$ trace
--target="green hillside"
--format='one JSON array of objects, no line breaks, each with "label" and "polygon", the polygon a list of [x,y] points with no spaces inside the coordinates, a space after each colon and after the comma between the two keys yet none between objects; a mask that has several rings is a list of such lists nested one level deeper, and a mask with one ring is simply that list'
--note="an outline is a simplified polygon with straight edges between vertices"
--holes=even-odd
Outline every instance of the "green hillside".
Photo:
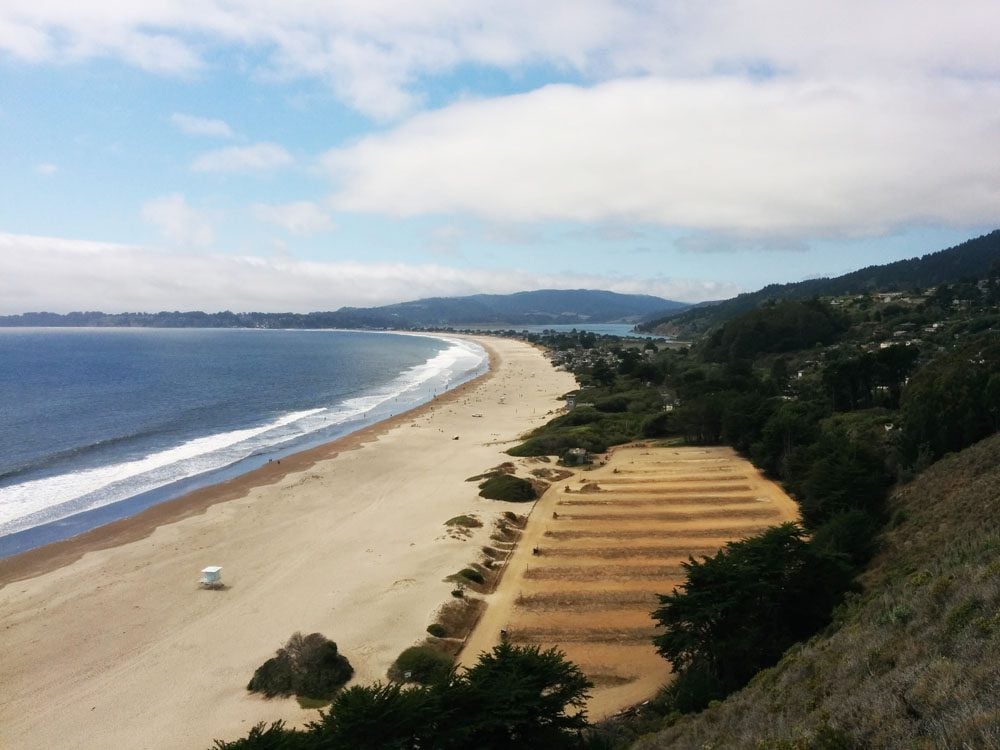
[{"label": "green hillside", "polygon": [[498,295],[481,294],[464,297],[422,299],[383,307],[360,309],[345,308],[341,311],[402,321],[410,325],[434,326],[457,325],[489,325],[494,324],[527,325],[622,322],[636,322],[649,316],[687,308],[685,304],[648,295],[626,294],[597,290],[557,290],[549,289]]},{"label": "green hillside", "polygon": [[844,603],[827,631],[790,650],[778,665],[759,674],[746,688],[701,713],[678,720],[674,726],[641,739],[633,745],[634,750],[702,748],[1000,748],[1000,594],[1000,436],[993,436],[959,453],[947,456],[893,494],[889,504],[892,522],[883,539],[883,548],[862,578],[864,591]]},{"label": "green hillside", "polygon": [[644,322],[640,329],[687,337],[702,332],[723,321],[751,310],[768,301],[846,295],[876,291],[886,292],[915,290],[988,275],[994,264],[1000,263],[1000,229],[953,247],[913,258],[879,266],[871,266],[834,278],[821,278],[786,284],[771,284],[755,292],[742,294],[734,298],[709,305],[700,305],[684,311],[675,312]]},{"label": "green hillside", "polygon": [[362,308],[343,307],[335,311],[300,313],[168,311],[153,313],[109,313],[94,311],[68,313],[32,312],[0,317],[0,327],[56,326],[67,327],[250,328],[335,328],[416,329],[473,325],[504,325],[509,326],[625,322],[630,323],[670,310],[685,309],[686,304],[647,295],[623,294],[599,290],[537,290],[504,295],[478,295],[448,298],[430,298],[380,307]]}]

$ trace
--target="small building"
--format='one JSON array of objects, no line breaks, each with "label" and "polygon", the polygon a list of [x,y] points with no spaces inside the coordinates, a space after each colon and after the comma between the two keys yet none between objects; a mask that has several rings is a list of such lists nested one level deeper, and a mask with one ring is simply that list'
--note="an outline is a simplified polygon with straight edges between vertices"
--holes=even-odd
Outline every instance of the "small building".
[{"label": "small building", "polygon": [[583,448],[571,448],[564,453],[561,458],[561,463],[568,466],[577,466],[590,464],[592,461],[590,454]]},{"label": "small building", "polygon": [[222,588],[221,576],[222,566],[208,566],[202,569],[199,584],[204,588]]}]

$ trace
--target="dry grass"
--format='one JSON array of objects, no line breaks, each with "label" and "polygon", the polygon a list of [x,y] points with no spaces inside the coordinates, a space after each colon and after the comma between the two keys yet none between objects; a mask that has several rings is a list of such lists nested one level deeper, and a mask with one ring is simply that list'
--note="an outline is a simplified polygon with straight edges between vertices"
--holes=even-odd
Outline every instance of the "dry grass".
[{"label": "dry grass", "polygon": [[675,558],[687,560],[689,556],[699,557],[713,555],[717,550],[718,546],[641,546],[617,547],[563,547],[557,548],[539,547],[538,557],[567,558],[589,558],[610,559],[647,558],[664,559]]},{"label": "dry grass", "polygon": [[574,472],[566,469],[539,468],[529,471],[532,475],[538,478],[546,480],[554,483],[573,476]]},{"label": "dry grass", "polygon": [[679,497],[672,497],[666,500],[661,496],[653,495],[649,498],[641,499],[602,499],[560,500],[557,504],[561,507],[613,506],[622,507],[662,506],[667,501],[671,507],[682,504],[724,505],[759,502],[757,497],[749,495],[715,496],[711,495],[694,495]]},{"label": "dry grass", "polygon": [[[669,675],[669,665],[656,653],[651,640],[656,631],[650,613],[656,608],[659,594],[671,592],[684,578],[683,562],[691,556],[712,555],[723,543],[755,533],[795,511],[793,503],[729,449],[670,449],[667,460],[657,461],[667,450],[642,445],[617,448],[607,461],[560,479],[562,486],[536,508],[516,556],[504,578],[498,612],[491,610],[479,626],[489,625],[490,636],[482,637],[478,628],[472,637],[477,649],[506,630],[512,642],[562,647],[595,683],[589,708],[597,717],[650,697]],[[514,539],[510,526],[495,533],[494,540]],[[688,463],[683,457],[710,455],[711,462]],[[495,540],[491,546],[505,552],[507,546]],[[643,473],[628,478],[623,472],[635,469]]]},{"label": "dry grass", "polygon": [[679,565],[617,566],[595,565],[574,565],[562,567],[550,566],[530,567],[524,574],[524,578],[530,580],[591,581],[675,580],[683,574],[683,568]]},{"label": "dry grass", "polygon": [[511,642],[530,644],[560,642],[558,643],[644,644],[650,643],[656,632],[652,627],[644,628],[577,628],[572,630],[559,628],[536,628],[528,627],[511,630],[510,637]]},{"label": "dry grass", "polygon": [[[566,530],[549,530],[544,533],[545,537],[560,540],[593,539],[622,540],[636,540],[643,539],[651,541],[659,541],[663,539],[663,532],[658,530],[642,530],[568,529]],[[758,524],[706,529],[687,529],[676,531],[671,535],[671,539],[684,538],[710,538],[729,537],[733,539],[744,538],[761,532],[767,529],[768,525]]]},{"label": "dry grass", "polygon": [[[701,484],[717,482],[726,482],[745,481],[750,478],[745,474],[734,474],[722,476],[704,476],[700,473],[696,475],[673,476],[661,474],[655,478],[655,484]],[[639,484],[648,481],[643,479],[635,480],[619,476],[611,478],[602,479],[601,483],[605,485]]]},{"label": "dry grass", "polygon": [[542,592],[519,596],[515,603],[527,612],[539,612],[556,611],[564,609],[585,611],[608,610],[619,610],[627,608],[648,608],[651,612],[658,600],[658,593],[654,591],[564,591],[559,592]]},{"label": "dry grass", "polygon": [[483,600],[469,597],[464,599],[450,601],[442,606],[434,620],[445,628],[448,638],[464,638],[472,629],[485,608],[486,604]]},{"label": "dry grass", "polygon": [[[577,522],[584,521],[655,522],[704,520],[709,519],[755,519],[778,517],[779,513],[775,508],[762,508],[760,509],[720,509],[684,512],[676,511],[665,511],[642,513],[616,513],[566,514],[564,519]],[[562,513],[559,518],[564,518]]]},{"label": "dry grass", "polygon": [[648,482],[641,485],[637,483],[633,486],[615,486],[612,490],[596,484],[585,485],[578,490],[579,493],[589,492],[600,493],[612,493],[619,495],[639,494],[644,495],[672,496],[711,492],[745,492],[751,490],[751,485],[745,484],[738,484],[727,485],[719,484],[688,486],[684,487],[660,486],[660,482]]}]

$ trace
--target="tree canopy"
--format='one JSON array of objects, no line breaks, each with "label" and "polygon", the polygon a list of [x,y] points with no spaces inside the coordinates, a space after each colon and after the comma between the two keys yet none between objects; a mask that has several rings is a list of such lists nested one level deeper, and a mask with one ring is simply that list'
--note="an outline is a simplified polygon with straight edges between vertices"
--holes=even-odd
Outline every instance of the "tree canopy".
[{"label": "tree canopy", "polygon": [[686,581],[670,594],[660,596],[660,605],[652,617],[665,631],[653,640],[658,652],[670,661],[678,675],[675,685],[678,707],[689,710],[698,708],[744,684],[755,672],[776,662],[786,648],[828,622],[832,608],[848,588],[854,571],[845,560],[812,547],[799,526],[787,523],[742,541],[729,543],[714,556],[685,563]]},{"label": "tree canopy", "polygon": [[591,684],[579,669],[557,649],[542,650],[537,646],[522,647],[504,643],[481,655],[475,665],[461,673],[452,672],[428,686],[405,687],[397,683],[354,686],[339,693],[325,712],[304,730],[288,730],[279,723],[270,726],[258,725],[245,738],[231,742],[216,741],[215,750],[414,750],[425,747],[437,750],[498,750],[539,747],[555,750],[583,747],[581,732],[588,725],[584,708]]}]

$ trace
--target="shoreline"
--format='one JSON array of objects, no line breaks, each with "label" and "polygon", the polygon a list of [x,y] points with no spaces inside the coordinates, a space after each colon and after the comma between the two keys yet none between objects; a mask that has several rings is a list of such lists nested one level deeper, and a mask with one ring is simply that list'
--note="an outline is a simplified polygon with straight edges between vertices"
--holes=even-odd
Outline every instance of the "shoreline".
[{"label": "shoreline", "polygon": [[[205,491],[199,491],[108,528],[0,562],[10,583],[0,586],[0,628],[6,642],[0,658],[7,699],[0,703],[0,746],[14,750],[100,750],[111,747],[189,750],[243,737],[255,724],[279,720],[296,727],[316,719],[317,711],[301,708],[294,699],[264,699],[245,690],[250,675],[294,633],[318,632],[334,640],[355,669],[354,685],[381,681],[398,654],[420,640],[442,606],[450,601],[451,577],[478,557],[496,518],[518,505],[482,499],[469,479],[508,459],[503,450],[562,408],[558,397],[577,386],[572,374],[555,370],[537,347],[512,339],[476,339],[492,354],[490,371],[404,414]],[[212,592],[197,586],[197,574],[206,564],[222,566],[224,588]],[[451,533],[447,520],[462,515],[476,515],[484,524],[469,535]]]},{"label": "shoreline", "polygon": [[243,497],[253,489],[277,484],[291,474],[309,470],[318,462],[334,458],[342,452],[352,451],[374,441],[395,427],[420,416],[435,405],[447,403],[458,398],[478,384],[494,376],[498,361],[497,352],[480,338],[463,337],[456,334],[455,338],[470,338],[486,350],[488,367],[486,371],[407,411],[397,414],[325,443],[298,451],[231,478],[189,491],[181,495],[155,504],[133,515],[104,524],[69,538],[55,541],[0,559],[0,587],[52,571],[75,562],[89,552],[108,549],[146,538],[158,528],[205,512],[214,505]]}]

